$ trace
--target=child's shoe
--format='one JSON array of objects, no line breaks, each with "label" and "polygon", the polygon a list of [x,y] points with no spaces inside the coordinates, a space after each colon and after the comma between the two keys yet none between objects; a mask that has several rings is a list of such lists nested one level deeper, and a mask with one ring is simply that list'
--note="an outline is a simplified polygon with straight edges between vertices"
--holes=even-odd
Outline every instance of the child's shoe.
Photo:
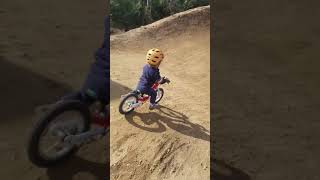
[{"label": "child's shoe", "polygon": [[158,107],[158,104],[154,103],[155,104],[150,104],[149,107],[150,110],[152,110]]}]

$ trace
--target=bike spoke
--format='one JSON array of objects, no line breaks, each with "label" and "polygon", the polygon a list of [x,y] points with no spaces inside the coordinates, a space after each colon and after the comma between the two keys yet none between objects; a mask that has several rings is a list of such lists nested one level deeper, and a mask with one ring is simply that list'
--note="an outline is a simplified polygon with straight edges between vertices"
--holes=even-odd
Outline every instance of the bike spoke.
[{"label": "bike spoke", "polygon": [[83,130],[84,126],[82,122],[83,122],[81,114],[73,112],[67,112],[56,117],[41,134],[39,145],[39,151],[42,155],[44,157],[48,159],[53,159],[58,158],[64,155],[65,153],[70,151],[74,146],[73,144],[68,143],[63,140],[66,136],[73,135],[77,134]]},{"label": "bike spoke", "polygon": [[[47,148],[46,149],[45,153],[47,154],[48,153],[53,149],[55,149],[56,151],[57,147],[60,147],[58,145],[62,144],[60,143],[62,142],[57,142]],[[61,149],[60,148],[60,150],[61,150]]]},{"label": "bike spoke", "polygon": [[128,99],[123,103],[123,107],[122,107],[125,112],[127,112],[133,109],[132,105],[134,104],[136,99],[134,98],[136,97],[133,97]]}]

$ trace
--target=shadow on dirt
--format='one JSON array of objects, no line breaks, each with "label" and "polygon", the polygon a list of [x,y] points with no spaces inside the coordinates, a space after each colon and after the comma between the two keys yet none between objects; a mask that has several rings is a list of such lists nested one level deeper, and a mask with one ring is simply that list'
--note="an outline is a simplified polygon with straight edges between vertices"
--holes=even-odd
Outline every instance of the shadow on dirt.
[{"label": "shadow on dirt", "polygon": [[216,180],[251,180],[250,176],[244,172],[239,169],[233,167],[227,164],[223,161],[215,159],[213,159],[211,163],[211,170],[212,178]]},{"label": "shadow on dirt", "polygon": [[[160,112],[153,112],[143,113],[133,112],[125,117],[129,123],[136,127],[147,131],[160,133],[166,131],[166,127],[165,124],[170,128],[182,134],[189,136],[207,141],[210,141],[210,136],[209,131],[200,125],[190,122],[187,116],[184,115],[184,114],[163,106],[159,106],[158,111]],[[134,118],[135,116],[140,117],[138,121],[143,123],[145,125],[141,125],[141,123],[135,122]],[[153,127],[147,127],[151,125]],[[153,126],[156,125],[156,127]]]},{"label": "shadow on dirt", "polygon": [[106,168],[107,166],[106,164],[93,162],[83,159],[77,156],[73,156],[73,157],[67,160],[64,164],[47,170],[48,179],[51,180],[69,180],[73,179],[73,177],[80,173],[86,173],[91,175],[89,176],[93,176],[98,180],[102,180],[107,177],[106,176],[107,173],[110,174],[106,171],[110,168]]},{"label": "shadow on dirt", "polygon": [[[1,95],[0,95],[2,103],[0,104],[1,126],[1,139],[3,144],[10,144],[15,143],[12,147],[12,151],[17,153],[19,157],[26,156],[24,151],[25,149],[26,138],[29,134],[35,112],[36,107],[54,102],[64,95],[73,91],[73,89],[67,85],[61,84],[37,74],[32,72],[27,69],[18,66],[8,61],[4,57],[0,55],[0,71],[2,75],[0,78],[0,89]],[[69,180],[73,179],[72,176],[82,172],[87,172],[96,176],[99,180],[104,178],[107,172],[106,164],[100,164],[95,162],[91,162],[75,156],[69,159],[64,165],[47,170],[47,175],[50,180]],[[23,158],[15,160],[14,163],[19,163],[16,171],[19,171],[20,164],[30,164]],[[11,130],[7,130],[9,126]]]},{"label": "shadow on dirt", "polygon": [[72,91],[72,88],[49,79],[18,66],[9,62],[2,56],[0,56],[0,71],[2,74],[0,83],[1,99],[2,102],[6,102],[0,104],[0,112],[2,120],[2,124],[7,119],[11,121],[17,117],[25,116],[23,115],[27,114],[33,114],[34,107],[47,103],[51,103],[56,100],[61,96],[66,93]]},{"label": "shadow on dirt", "polygon": [[[110,152],[110,139],[109,135],[107,135],[104,137],[106,141],[102,144],[98,143],[94,144],[89,148],[85,148],[76,155],[74,155],[69,158],[64,162],[47,170],[46,174],[47,174],[49,180],[60,180],[83,179],[90,179],[102,180],[110,178],[110,171],[109,164],[110,157],[108,156]],[[92,157],[90,154],[91,160],[84,159],[81,155],[83,154],[88,157],[88,154],[93,153],[98,150],[98,151],[103,150],[107,155],[105,161],[101,162],[101,158],[100,160],[98,155],[98,157]],[[94,160],[95,158],[98,162]]]},{"label": "shadow on dirt", "polygon": [[132,91],[133,90],[129,88],[114,81],[110,80],[110,99],[111,101],[115,99],[120,99],[121,95],[127,94],[128,93]]}]

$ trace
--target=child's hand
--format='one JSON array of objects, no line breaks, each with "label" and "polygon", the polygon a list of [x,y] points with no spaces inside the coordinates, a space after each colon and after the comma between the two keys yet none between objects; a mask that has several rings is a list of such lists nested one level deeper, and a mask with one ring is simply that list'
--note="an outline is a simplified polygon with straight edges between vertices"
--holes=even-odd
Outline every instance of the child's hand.
[{"label": "child's hand", "polygon": [[170,81],[168,78],[167,78],[165,78],[165,83],[166,81],[169,85]]},{"label": "child's hand", "polygon": [[170,81],[168,78],[164,77],[162,77],[160,81],[160,84],[168,83],[169,85]]}]

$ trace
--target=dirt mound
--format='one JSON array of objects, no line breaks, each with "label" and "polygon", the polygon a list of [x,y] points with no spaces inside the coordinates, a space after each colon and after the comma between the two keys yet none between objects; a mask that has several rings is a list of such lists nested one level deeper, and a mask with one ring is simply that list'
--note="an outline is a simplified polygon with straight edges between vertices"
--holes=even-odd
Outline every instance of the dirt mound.
[{"label": "dirt mound", "polygon": [[214,150],[218,158],[246,173],[249,177],[224,178],[217,175],[217,179],[268,180],[277,180],[288,179],[292,180],[309,179],[320,179],[319,172],[320,162],[318,156],[320,149],[319,141],[320,133],[319,115],[320,89],[319,33],[320,23],[315,23],[320,15],[319,6],[319,1],[284,1],[275,0],[265,1],[239,1],[225,0],[216,2],[216,9],[217,21],[216,25],[217,35],[215,39],[216,55],[214,90],[214,122],[212,131],[216,142]]},{"label": "dirt mound", "polygon": [[150,43],[159,42],[164,43],[167,39],[175,37],[191,35],[198,35],[205,31],[210,31],[210,6],[203,6],[183,12],[175,14],[166,18],[160,20],[148,25],[135,29],[129,31],[125,33],[111,36],[111,48],[115,48],[117,49],[124,46],[132,48],[135,47],[146,47],[150,45]]},{"label": "dirt mound", "polygon": [[[111,93],[111,165],[112,179],[209,179],[209,148],[210,142],[209,121],[210,93],[209,89],[210,55],[210,7],[206,6],[179,13],[146,26],[135,29],[122,34],[111,36],[111,91],[116,93]],[[146,105],[127,116],[119,115],[118,108],[120,95],[128,92],[135,87],[141,72],[141,69],[145,62],[145,52],[152,47],[157,47],[163,50],[166,58],[160,68],[161,74],[169,77],[173,82],[169,85],[164,86],[165,92],[160,108],[154,111],[149,111]]]},{"label": "dirt mound", "polygon": [[119,34],[125,32],[124,30],[116,28],[110,28],[110,31],[111,35]]}]

